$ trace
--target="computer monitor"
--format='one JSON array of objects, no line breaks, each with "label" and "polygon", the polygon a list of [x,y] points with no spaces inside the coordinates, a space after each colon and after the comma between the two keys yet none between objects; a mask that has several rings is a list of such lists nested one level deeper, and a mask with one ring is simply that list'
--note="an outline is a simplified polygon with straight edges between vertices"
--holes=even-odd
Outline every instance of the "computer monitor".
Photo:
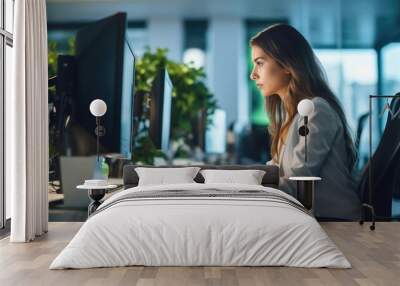
[{"label": "computer monitor", "polygon": [[150,96],[150,122],[149,133],[150,137],[157,148],[162,150],[166,155],[169,150],[170,135],[171,125],[171,116],[172,94],[173,86],[171,80],[167,71],[164,67],[157,72],[155,80],[154,80]]},{"label": "computer monitor", "polygon": [[[76,92],[73,98],[72,119],[87,131],[95,137],[96,120],[89,110],[90,103],[95,99],[103,99],[107,105],[107,112],[101,119],[101,124],[106,128],[106,134],[101,139],[101,153],[116,153],[125,158],[131,158],[132,146],[132,135],[133,105],[135,69],[135,60],[132,48],[126,39],[127,19],[126,13],[118,13],[112,16],[102,19],[79,30],[76,36]],[[92,149],[94,155],[96,150]]]}]

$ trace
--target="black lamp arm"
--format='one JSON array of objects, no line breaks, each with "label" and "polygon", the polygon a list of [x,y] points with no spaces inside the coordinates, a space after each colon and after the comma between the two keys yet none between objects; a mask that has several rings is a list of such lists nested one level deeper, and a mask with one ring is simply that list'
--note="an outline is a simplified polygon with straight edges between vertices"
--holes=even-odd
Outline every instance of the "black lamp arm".
[{"label": "black lamp arm", "polygon": [[308,116],[304,116],[304,125],[300,127],[298,131],[300,136],[306,137],[305,138],[305,162],[307,162],[307,136],[309,132],[308,125]]},{"label": "black lamp arm", "polygon": [[100,150],[99,139],[100,137],[105,135],[106,131],[104,127],[100,125],[100,117],[96,116],[96,126],[95,131],[97,142],[97,159],[99,162],[99,156]]},{"label": "black lamp arm", "polygon": [[97,161],[99,161],[99,136],[100,138],[99,133],[100,119],[101,118],[96,116],[96,130],[95,134],[96,132],[97,142]]}]

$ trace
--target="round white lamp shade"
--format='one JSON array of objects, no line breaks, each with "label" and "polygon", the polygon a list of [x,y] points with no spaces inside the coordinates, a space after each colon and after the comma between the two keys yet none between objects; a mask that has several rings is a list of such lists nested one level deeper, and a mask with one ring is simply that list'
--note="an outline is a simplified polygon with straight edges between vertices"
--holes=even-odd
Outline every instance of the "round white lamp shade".
[{"label": "round white lamp shade", "polygon": [[96,99],[92,101],[90,105],[90,111],[92,115],[96,117],[100,117],[104,115],[105,114],[107,110],[107,106],[105,102],[103,100],[99,99]]},{"label": "round white lamp shade", "polygon": [[309,116],[314,110],[314,103],[309,99],[304,99],[300,101],[297,107],[298,113],[302,116]]},{"label": "round white lamp shade", "polygon": [[196,68],[201,68],[205,66],[205,60],[206,60],[204,51],[200,50],[202,49],[194,48],[190,48],[186,50],[183,55],[183,62]]}]

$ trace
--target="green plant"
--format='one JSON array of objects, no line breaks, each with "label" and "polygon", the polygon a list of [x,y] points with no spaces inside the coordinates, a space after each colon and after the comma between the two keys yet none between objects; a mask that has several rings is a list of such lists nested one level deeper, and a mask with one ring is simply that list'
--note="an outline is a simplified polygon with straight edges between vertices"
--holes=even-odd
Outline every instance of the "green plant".
[{"label": "green plant", "polygon": [[143,132],[140,137],[136,140],[136,142],[133,154],[133,158],[132,158],[134,162],[149,165],[153,165],[154,163],[154,158],[159,157],[166,159],[166,155],[161,151],[157,149],[148,135],[147,132]]},{"label": "green plant", "polygon": [[[53,41],[48,41],[48,77],[51,78],[57,75],[57,59],[59,54],[60,54],[57,48],[57,42]],[[53,124],[49,129],[49,157],[52,158],[58,154],[57,147],[56,149],[55,143],[57,134],[56,133],[55,125]],[[75,39],[76,38],[72,37],[68,39],[68,44],[69,48],[67,54],[71,55],[75,55]],[[48,89],[48,95],[51,102],[55,101],[56,93],[56,87],[51,85]]]},{"label": "green plant", "polygon": [[[60,54],[57,48],[57,42],[53,41],[49,41],[48,46],[48,76],[49,78],[53,77],[57,75],[57,59],[59,54]],[[75,37],[74,39],[73,37],[68,39],[68,45],[69,47],[67,55],[74,55],[75,53]],[[49,86],[49,96],[50,98],[54,98],[56,94],[55,86],[51,86],[50,88]]]},{"label": "green plant", "polygon": [[[135,68],[136,72],[136,93],[146,96],[145,102],[147,101],[152,84],[158,70],[163,67],[167,68],[169,74],[174,87],[172,95],[171,139],[175,144],[175,156],[189,156],[189,152],[185,151],[194,147],[194,134],[195,126],[199,119],[199,115],[203,110],[206,114],[206,129],[211,123],[210,116],[213,114],[217,106],[215,98],[209,91],[204,82],[206,77],[203,69],[194,68],[189,65],[168,60],[167,55],[167,49],[157,49],[153,54],[148,48],[142,58],[138,60]],[[151,148],[146,138],[147,145],[143,147],[140,143],[135,146],[133,160],[138,161],[138,155],[143,160],[142,154],[149,157],[144,161],[152,162],[155,155]],[[144,131],[141,135],[138,134],[138,141],[142,140],[141,136],[148,136]],[[146,148],[146,152],[142,151]]]},{"label": "green plant", "polygon": [[[57,46],[57,42],[53,41],[49,41],[48,46],[48,74],[49,78],[57,75],[57,60],[58,56],[60,53],[58,50]],[[67,54],[70,55],[75,55],[75,39],[76,38],[72,37],[68,39],[68,50]]]}]

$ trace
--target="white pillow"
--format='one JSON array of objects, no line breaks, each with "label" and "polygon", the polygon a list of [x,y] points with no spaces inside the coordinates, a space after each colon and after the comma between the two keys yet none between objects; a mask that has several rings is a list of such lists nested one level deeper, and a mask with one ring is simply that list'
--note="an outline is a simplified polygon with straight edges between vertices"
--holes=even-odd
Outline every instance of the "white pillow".
[{"label": "white pillow", "polygon": [[167,168],[158,168],[137,167],[135,170],[139,177],[138,186],[153,185],[176,184],[195,183],[194,179],[200,169],[199,167],[189,167]]},{"label": "white pillow", "polygon": [[261,170],[221,170],[207,169],[200,172],[204,178],[206,183],[229,183],[244,184],[257,185],[261,185],[263,177],[266,172]]}]

